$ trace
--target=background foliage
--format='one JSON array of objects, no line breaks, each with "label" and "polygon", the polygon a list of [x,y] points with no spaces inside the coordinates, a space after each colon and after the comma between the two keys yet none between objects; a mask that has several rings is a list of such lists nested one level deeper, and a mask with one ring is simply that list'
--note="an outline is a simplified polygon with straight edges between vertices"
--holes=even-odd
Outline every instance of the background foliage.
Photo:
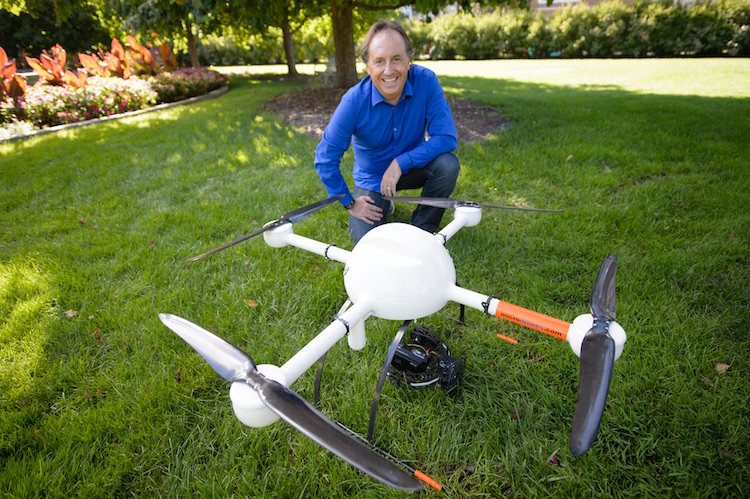
[{"label": "background foliage", "polygon": [[20,52],[36,57],[43,50],[48,50],[58,43],[65,46],[68,51],[74,53],[90,51],[92,47],[105,46],[112,38],[102,23],[95,9],[89,3],[81,2],[72,7],[70,14],[65,20],[58,22],[54,7],[53,0],[40,0],[31,5],[30,12],[23,12],[16,15],[5,9],[0,9],[0,47],[4,48],[10,58],[15,57],[19,65],[25,64],[23,57],[19,57]]},{"label": "background foliage", "polygon": [[[494,59],[499,58],[741,56],[750,56],[750,0],[723,0],[686,6],[663,0],[652,2],[642,1],[630,6],[616,0],[591,7],[580,5],[547,14],[537,11],[501,9],[475,16],[461,13],[405,23],[419,57],[436,60],[451,59]],[[32,55],[59,42],[71,53],[88,50],[93,46],[106,46],[109,40],[93,9],[84,5],[74,10],[72,20],[55,27],[53,10],[47,7],[36,21],[25,15],[19,18],[4,10],[0,10],[0,44],[12,58],[16,45]],[[201,64],[224,65],[267,64],[285,61],[281,28],[267,25],[260,31],[237,25],[221,25],[220,18],[204,22],[206,29],[200,33],[197,51]],[[321,62],[333,55],[333,36],[329,14],[323,14],[306,20],[293,35],[294,48],[299,62]],[[400,18],[396,12],[355,11],[355,40],[360,40],[364,29],[376,18],[384,15]],[[177,30],[169,28],[176,49],[186,50],[187,43]],[[113,29],[112,19],[104,19],[112,36],[122,37],[122,29]],[[92,29],[78,29],[73,26],[90,26]],[[166,41],[170,37],[160,32]]]},{"label": "background foliage", "polygon": [[[629,6],[620,1],[607,2],[591,7],[580,5],[563,9],[550,14],[534,11],[504,9],[477,15],[462,13],[441,16],[429,21],[409,21],[405,23],[417,56],[434,60],[458,59],[536,58],[559,57],[571,58],[586,57],[670,57],[693,56],[750,56],[750,2],[746,0],[723,0],[718,2],[685,6],[666,1],[637,3]],[[201,56],[204,63],[237,65],[247,61],[255,65],[280,62],[283,55],[280,32],[271,29],[269,37],[250,37],[242,50],[238,50],[238,37],[213,37],[202,47]],[[318,62],[332,54],[332,34],[327,21],[306,25],[294,39],[300,62]]]},{"label": "background foliage", "polygon": [[580,5],[559,10],[549,15],[536,11],[506,10],[476,17],[464,14],[439,17],[429,24],[418,22],[410,23],[410,33],[414,46],[421,51],[422,56],[437,60],[458,58],[469,59],[570,57],[612,57],[743,56],[750,55],[750,3],[746,0],[730,0],[685,6],[671,2],[640,2],[630,6],[620,1],[607,2],[591,7]]}]

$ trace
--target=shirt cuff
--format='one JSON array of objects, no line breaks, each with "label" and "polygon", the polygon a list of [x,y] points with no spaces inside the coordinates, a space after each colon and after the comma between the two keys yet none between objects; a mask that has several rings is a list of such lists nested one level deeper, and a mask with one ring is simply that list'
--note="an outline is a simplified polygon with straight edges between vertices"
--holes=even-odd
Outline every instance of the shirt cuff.
[{"label": "shirt cuff", "polygon": [[347,192],[344,197],[340,200],[341,205],[345,207],[349,204],[354,200],[353,196],[349,193]]},{"label": "shirt cuff", "polygon": [[403,175],[409,172],[413,168],[414,164],[408,152],[406,152],[396,157],[396,159]]}]

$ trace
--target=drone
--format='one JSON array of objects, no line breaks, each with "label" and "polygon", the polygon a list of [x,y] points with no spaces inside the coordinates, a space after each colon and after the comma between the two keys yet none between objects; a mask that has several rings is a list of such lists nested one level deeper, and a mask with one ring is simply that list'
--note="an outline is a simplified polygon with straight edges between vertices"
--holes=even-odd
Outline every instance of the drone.
[{"label": "drone", "polygon": [[[590,300],[590,313],[580,315],[571,323],[461,287],[457,284],[455,266],[445,244],[461,229],[478,225],[484,209],[508,209],[528,211],[561,211],[486,205],[448,198],[388,197],[383,199],[454,209],[453,219],[438,232],[431,233],[409,224],[394,222],[377,226],[364,235],[350,251],[293,233],[294,224],[343,197],[339,194],[290,212],[239,239],[187,260],[195,261],[262,234],[267,245],[276,248],[293,246],[344,264],[343,279],[348,297],[331,323],[281,366],[258,364],[243,350],[195,324],[174,314],[159,314],[160,320],[185,341],[223,378],[232,383],[229,392],[235,415],[241,423],[251,427],[263,427],[282,419],[342,460],[374,479],[397,490],[417,491],[427,484],[439,490],[442,486],[424,473],[405,464],[371,442],[380,393],[388,368],[410,322],[437,313],[451,301],[469,307],[567,342],[580,361],[577,401],[571,430],[570,451],[575,456],[585,454],[593,444],[601,422],[615,361],[621,356],[627,334],[615,320],[615,293],[616,255],[606,256],[598,271]],[[352,350],[362,350],[366,344],[365,320],[371,316],[404,322],[390,346],[372,404],[368,439],[327,418],[312,404],[288,387],[318,362],[315,397],[317,403],[321,371],[327,352],[345,336]]]}]

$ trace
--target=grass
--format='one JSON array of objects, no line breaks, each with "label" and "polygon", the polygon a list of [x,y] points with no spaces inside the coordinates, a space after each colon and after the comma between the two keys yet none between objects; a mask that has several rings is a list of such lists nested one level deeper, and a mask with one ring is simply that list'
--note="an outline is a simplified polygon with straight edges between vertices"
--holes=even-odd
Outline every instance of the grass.
[{"label": "grass", "polygon": [[[513,121],[510,128],[487,141],[458,147],[462,170],[455,198],[567,210],[562,214],[486,213],[481,226],[462,230],[448,245],[462,285],[569,321],[586,312],[593,279],[604,255],[618,253],[618,320],[629,334],[624,354],[616,364],[602,426],[594,447],[584,457],[572,458],[567,448],[576,395],[578,361],[566,344],[468,311],[469,326],[455,325],[456,305],[421,321],[437,330],[467,366],[462,392],[455,400],[435,391],[403,392],[385,385],[375,437],[378,444],[439,480],[457,497],[539,496],[692,497],[742,497],[749,481],[750,340],[747,329],[750,268],[750,145],[750,72],[745,60],[671,60],[667,61],[521,61],[434,63],[447,92],[494,105]],[[7,497],[206,496],[293,497],[402,497],[346,466],[283,423],[258,430],[244,427],[233,417],[226,386],[192,350],[158,321],[159,311],[183,315],[246,349],[258,362],[281,364],[326,326],[345,298],[340,265],[294,249],[275,250],[253,240],[190,266],[181,261],[230,240],[287,211],[326,196],[312,167],[314,140],[286,128],[278,118],[260,111],[265,99],[300,85],[234,76],[230,92],[216,100],[0,145],[0,495]],[[365,434],[372,390],[397,322],[369,319],[367,348],[352,353],[343,341],[330,351],[322,388],[322,411]],[[350,249],[344,210],[329,208],[294,226],[297,232]],[[294,389],[311,401],[314,372],[295,382]],[[496,332],[519,339],[518,346],[499,341]],[[408,207],[398,205],[396,219],[408,219]]]}]

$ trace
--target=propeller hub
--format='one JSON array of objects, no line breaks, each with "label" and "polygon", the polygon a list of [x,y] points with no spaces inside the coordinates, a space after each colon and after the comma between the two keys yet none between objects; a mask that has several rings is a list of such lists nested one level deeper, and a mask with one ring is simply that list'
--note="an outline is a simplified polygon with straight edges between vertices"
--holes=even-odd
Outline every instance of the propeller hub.
[{"label": "propeller hub", "polygon": [[364,300],[372,304],[374,315],[391,320],[406,320],[420,318],[437,312],[448,303],[447,290],[455,284],[455,267],[447,250],[433,235],[412,225],[400,223],[390,223],[376,227],[365,235],[354,248],[344,271],[344,282],[348,294],[354,303]]},{"label": "propeller hub", "polygon": [[[230,391],[230,397],[236,417],[244,424],[251,427],[261,427],[269,425],[278,420],[279,416],[272,411],[261,399],[257,391],[251,386],[252,380],[247,381],[238,381],[231,384]],[[276,366],[267,364],[257,365],[257,371],[266,377],[287,386],[288,384],[286,377],[281,369]]]}]

